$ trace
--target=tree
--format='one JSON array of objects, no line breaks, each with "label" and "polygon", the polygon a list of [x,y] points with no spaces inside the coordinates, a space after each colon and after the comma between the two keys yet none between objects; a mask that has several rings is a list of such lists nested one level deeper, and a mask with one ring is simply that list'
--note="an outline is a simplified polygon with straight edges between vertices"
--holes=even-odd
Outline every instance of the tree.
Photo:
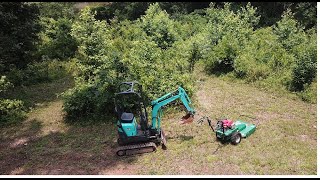
[{"label": "tree", "polygon": [[23,101],[17,100],[7,99],[3,97],[5,92],[9,89],[12,88],[13,88],[13,84],[11,84],[8,80],[7,82],[6,76],[1,76],[0,79],[0,125],[10,123],[17,122],[23,119],[25,114],[24,113]]},{"label": "tree", "polygon": [[40,21],[42,29],[39,35],[41,40],[38,46],[38,58],[55,59],[63,60],[68,58],[72,58],[74,56],[77,49],[77,44],[75,40],[71,35],[72,24],[74,20],[75,16],[75,12],[73,7],[74,3],[65,2],[67,3],[44,2],[38,3],[40,11]]},{"label": "tree", "polygon": [[22,2],[1,2],[0,5],[0,73],[7,72],[13,68],[24,68],[30,62],[34,61],[33,57],[35,49],[35,44],[38,39],[37,33],[41,30],[38,22],[39,18],[38,19],[39,12],[38,7],[34,4]]},{"label": "tree", "polygon": [[165,49],[172,46],[173,43],[177,40],[177,36],[175,31],[174,28],[174,21],[169,18],[169,14],[161,9],[158,3],[157,3],[150,5],[145,15],[141,17],[141,22],[143,30],[144,30],[160,48]]}]

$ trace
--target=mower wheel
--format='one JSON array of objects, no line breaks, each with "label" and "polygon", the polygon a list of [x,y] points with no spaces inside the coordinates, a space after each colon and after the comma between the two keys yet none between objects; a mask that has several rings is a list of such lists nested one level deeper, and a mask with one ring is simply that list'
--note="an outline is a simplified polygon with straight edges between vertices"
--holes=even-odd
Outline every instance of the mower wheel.
[{"label": "mower wheel", "polygon": [[231,143],[234,145],[236,145],[240,143],[241,141],[242,136],[241,135],[239,132],[235,132],[237,133],[232,134],[231,139]]}]

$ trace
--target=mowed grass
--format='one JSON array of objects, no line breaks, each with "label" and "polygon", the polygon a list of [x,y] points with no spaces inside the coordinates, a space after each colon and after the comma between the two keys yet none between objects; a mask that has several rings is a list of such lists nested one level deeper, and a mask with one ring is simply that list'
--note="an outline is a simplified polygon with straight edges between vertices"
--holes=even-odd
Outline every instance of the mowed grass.
[{"label": "mowed grass", "polygon": [[[198,71],[197,92],[194,98],[197,112],[195,120],[192,124],[180,126],[178,122],[183,113],[169,114],[165,114],[163,120],[163,127],[168,137],[167,143],[168,149],[167,151],[160,150],[153,154],[149,154],[139,161],[146,168],[140,169],[139,173],[144,174],[220,174],[224,175],[228,174],[240,175],[244,174],[257,175],[308,175],[317,173],[317,131],[316,104],[312,104],[306,103],[296,98],[286,97],[278,93],[265,92],[246,84],[235,81],[226,81],[214,76],[208,76]],[[215,123],[217,118],[228,118],[234,120],[240,119],[257,125],[257,129],[255,133],[243,140],[239,145],[235,146],[228,144],[223,145],[215,140],[215,135],[205,121],[202,126],[195,121],[205,115],[210,117]]]},{"label": "mowed grass", "polygon": [[125,174],[129,172],[126,168],[126,164],[134,162],[137,157],[130,157],[126,159],[120,159],[115,156],[116,140],[116,127],[113,119],[107,118],[103,121],[93,122],[85,123],[87,122],[69,124],[64,121],[63,103],[59,95],[74,84],[72,78],[64,78],[53,82],[35,85],[33,86],[17,88],[11,96],[23,99],[27,104],[30,109],[27,119],[20,123],[0,128],[0,174],[40,174],[44,175],[49,174],[109,174],[114,174],[121,170],[120,174]]},{"label": "mowed grass", "polygon": [[[156,152],[141,155],[126,157],[115,157],[116,140],[117,136],[114,117],[107,117],[94,123],[88,123],[68,124],[64,122],[63,102],[57,95],[73,85],[68,79],[30,87],[23,90],[23,97],[34,109],[28,113],[28,118],[22,123],[8,127],[2,127],[0,133],[0,174],[112,174],[185,175],[240,175],[244,174],[257,175],[315,175],[317,171],[317,149],[316,104],[310,104],[297,99],[277,93],[266,92],[247,84],[236,81],[228,81],[220,77],[209,76],[198,70],[195,74],[197,78],[196,91],[193,101],[197,113],[193,124],[179,125],[180,118],[184,115],[184,111],[174,110],[165,111],[163,116],[162,125],[167,137],[167,150],[163,150],[159,146]],[[225,117],[234,120],[240,119],[248,122],[257,124],[256,132],[236,146],[229,144],[223,145],[215,140],[215,135],[205,121],[203,124],[197,124],[197,120],[205,115],[209,116],[215,123],[217,118]]]}]

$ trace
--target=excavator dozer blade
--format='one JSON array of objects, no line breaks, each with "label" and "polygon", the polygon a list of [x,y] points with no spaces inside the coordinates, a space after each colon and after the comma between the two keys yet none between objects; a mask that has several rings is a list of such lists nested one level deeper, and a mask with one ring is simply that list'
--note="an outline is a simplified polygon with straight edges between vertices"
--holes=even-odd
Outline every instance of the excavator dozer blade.
[{"label": "excavator dozer blade", "polygon": [[181,118],[180,123],[181,124],[185,124],[192,123],[194,119],[194,115],[189,113],[187,114]]}]

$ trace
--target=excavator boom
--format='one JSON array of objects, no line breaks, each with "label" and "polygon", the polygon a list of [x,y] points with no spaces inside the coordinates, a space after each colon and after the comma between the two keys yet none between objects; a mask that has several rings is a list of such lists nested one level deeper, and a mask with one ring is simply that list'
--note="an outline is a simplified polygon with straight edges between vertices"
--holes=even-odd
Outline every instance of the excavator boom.
[{"label": "excavator boom", "polygon": [[182,87],[180,87],[175,91],[167,94],[151,102],[152,108],[152,128],[157,130],[160,131],[161,123],[162,107],[178,99],[180,99],[186,109],[187,113],[185,116],[183,116],[180,122],[182,124],[189,123],[193,121],[193,117],[195,113],[195,111],[191,106],[191,101],[186,92]]}]

